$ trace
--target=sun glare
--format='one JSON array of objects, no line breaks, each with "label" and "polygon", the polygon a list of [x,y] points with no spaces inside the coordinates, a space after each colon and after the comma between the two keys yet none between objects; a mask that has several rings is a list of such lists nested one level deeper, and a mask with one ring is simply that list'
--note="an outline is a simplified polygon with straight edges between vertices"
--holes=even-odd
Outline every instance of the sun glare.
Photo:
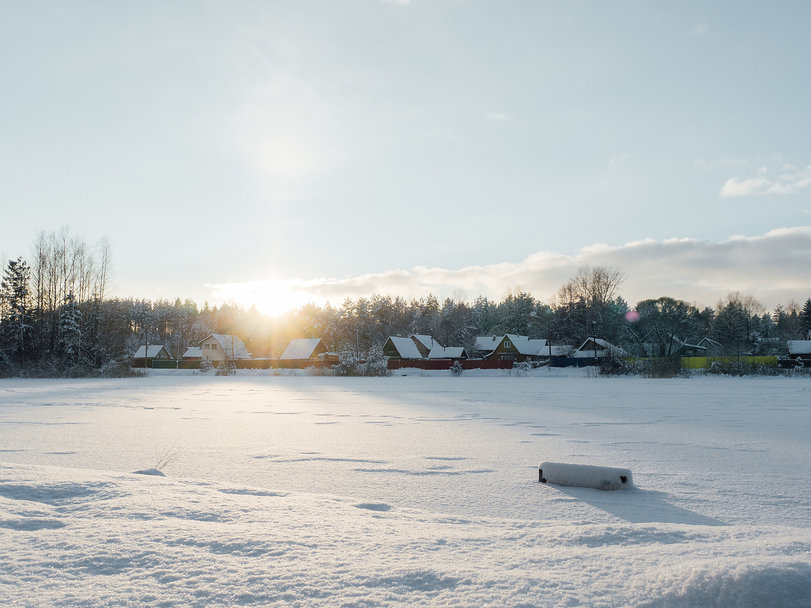
[{"label": "sun glare", "polygon": [[215,285],[213,298],[222,303],[233,303],[245,309],[255,306],[261,312],[269,316],[277,316],[289,311],[297,309],[318,299],[292,282],[274,279],[254,281],[242,283],[228,283]]}]

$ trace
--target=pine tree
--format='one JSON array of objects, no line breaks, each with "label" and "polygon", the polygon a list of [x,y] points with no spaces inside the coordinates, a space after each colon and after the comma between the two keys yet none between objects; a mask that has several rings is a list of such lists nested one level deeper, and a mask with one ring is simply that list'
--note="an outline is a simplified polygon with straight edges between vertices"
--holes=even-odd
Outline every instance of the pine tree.
[{"label": "pine tree", "polygon": [[16,260],[9,260],[0,285],[0,296],[4,300],[7,317],[2,320],[2,345],[7,355],[11,359],[20,362],[30,357],[32,346],[32,326],[29,282],[31,274],[29,265],[19,256]]}]

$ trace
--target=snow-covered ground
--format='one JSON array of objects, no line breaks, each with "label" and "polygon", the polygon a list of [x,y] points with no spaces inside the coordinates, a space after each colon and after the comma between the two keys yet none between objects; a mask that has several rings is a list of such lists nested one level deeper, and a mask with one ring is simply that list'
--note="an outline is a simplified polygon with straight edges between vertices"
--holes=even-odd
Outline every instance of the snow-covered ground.
[{"label": "snow-covered ground", "polygon": [[[0,603],[4,606],[85,605],[423,606],[811,606],[811,380],[807,378],[700,378],[665,380],[587,377],[418,376],[367,378],[155,375],[138,380],[0,381]],[[636,488],[611,492],[538,483],[537,467],[543,461],[630,468]],[[163,455],[175,456],[158,477],[131,473],[153,467]]]}]

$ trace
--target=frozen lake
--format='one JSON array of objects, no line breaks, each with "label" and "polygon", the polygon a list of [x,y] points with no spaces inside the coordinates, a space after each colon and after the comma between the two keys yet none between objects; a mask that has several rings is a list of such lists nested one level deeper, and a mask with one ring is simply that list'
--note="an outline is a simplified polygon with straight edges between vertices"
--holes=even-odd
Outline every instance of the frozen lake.
[{"label": "frozen lake", "polygon": [[[699,378],[663,380],[575,377],[401,377],[380,378],[175,376],[166,374],[136,380],[0,380],[0,558],[13,566],[0,577],[0,593],[19,605],[36,604],[36,596],[58,603],[162,603],[329,606],[420,605],[603,605],[676,606],[697,605],[738,606],[807,606],[811,591],[811,381],[807,378]],[[636,489],[612,492],[538,484],[537,467],[544,460],[630,468]],[[177,454],[161,478],[129,474],[152,466],[167,451]],[[76,556],[97,555],[89,564]]]}]

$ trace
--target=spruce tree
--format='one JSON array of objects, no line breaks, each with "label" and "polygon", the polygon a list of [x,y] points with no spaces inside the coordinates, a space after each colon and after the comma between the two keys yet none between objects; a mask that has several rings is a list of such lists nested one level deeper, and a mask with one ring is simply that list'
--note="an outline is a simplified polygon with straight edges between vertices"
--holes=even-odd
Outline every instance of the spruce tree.
[{"label": "spruce tree", "polygon": [[32,340],[31,298],[29,284],[31,272],[29,266],[22,258],[18,256],[17,260],[9,260],[0,283],[0,296],[4,300],[7,317],[2,321],[2,346],[8,357],[12,360],[19,363],[31,356]]},{"label": "spruce tree", "polygon": [[802,325],[803,330],[807,339],[811,339],[811,297],[805,303],[800,314]]},{"label": "spruce tree", "polygon": [[59,329],[59,348],[65,367],[77,363],[80,356],[82,339],[81,322],[81,314],[72,291],[66,297],[60,314]]}]

